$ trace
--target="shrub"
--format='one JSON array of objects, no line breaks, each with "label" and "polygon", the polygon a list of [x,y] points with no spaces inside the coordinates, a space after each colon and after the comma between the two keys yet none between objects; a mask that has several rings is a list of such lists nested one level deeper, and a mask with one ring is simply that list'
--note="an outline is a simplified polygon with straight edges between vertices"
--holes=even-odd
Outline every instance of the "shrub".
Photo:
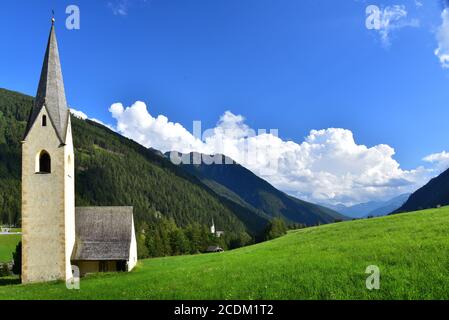
[{"label": "shrub", "polygon": [[15,251],[13,254],[13,259],[14,263],[13,268],[12,270],[14,274],[19,275],[21,275],[22,269],[22,242],[19,242],[16,247]]},{"label": "shrub", "polygon": [[0,263],[0,277],[5,277],[10,275],[9,269],[7,264],[5,263]]}]

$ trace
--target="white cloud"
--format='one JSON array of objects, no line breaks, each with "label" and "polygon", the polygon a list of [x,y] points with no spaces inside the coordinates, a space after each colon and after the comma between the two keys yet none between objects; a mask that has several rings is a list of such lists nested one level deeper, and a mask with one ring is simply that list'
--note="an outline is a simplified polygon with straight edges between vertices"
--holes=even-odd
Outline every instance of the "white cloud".
[{"label": "white cloud", "polygon": [[[421,167],[414,170],[402,170],[399,164],[393,157],[395,153],[394,149],[387,145],[379,145],[371,147],[357,144],[351,131],[338,128],[330,128],[323,130],[312,130],[301,144],[291,143],[281,155],[280,170],[281,174],[273,177],[271,182],[283,190],[309,200],[321,202],[343,203],[350,204],[392,197],[399,194],[412,191],[426,182],[430,173],[427,169]],[[287,142],[279,141],[280,145]]]},{"label": "white cloud", "polygon": [[151,0],[112,0],[107,3],[107,7],[111,10],[114,15],[119,16],[128,16],[128,14],[131,8],[139,7],[142,8],[147,6],[151,4]]},{"label": "white cloud", "polygon": [[444,151],[442,152],[429,155],[422,159],[425,161],[434,164],[437,169],[441,172],[448,169],[449,167],[449,152]]},{"label": "white cloud", "polygon": [[[388,6],[382,9],[376,6],[372,5],[367,7],[367,14],[369,15],[367,21],[367,28],[377,30],[380,35],[381,39],[383,45],[387,47],[391,44],[391,33],[396,30],[401,29],[405,27],[419,27],[420,23],[418,19],[407,19],[408,13],[404,5],[396,5]],[[418,7],[419,5],[417,2],[416,4]]]},{"label": "white cloud", "polygon": [[108,2],[108,6],[112,11],[114,15],[117,15],[124,16],[128,15],[128,11],[129,1],[127,0],[117,0],[113,2]]},{"label": "white cloud", "polygon": [[438,43],[438,47],[434,52],[440,61],[442,68],[449,68],[449,9],[445,8],[441,15],[442,23],[439,27],[436,34],[436,38]]},{"label": "white cloud", "polygon": [[88,118],[88,116],[84,113],[81,111],[76,110],[74,109],[70,109],[71,114],[80,119],[84,120]]},{"label": "white cloud", "polygon": [[[118,132],[142,144],[162,151],[179,151],[184,153],[195,151],[207,154],[221,153],[232,158],[283,191],[310,201],[321,202],[353,204],[372,200],[389,198],[407,192],[411,192],[423,185],[433,176],[442,171],[442,166],[430,169],[421,167],[411,170],[404,170],[394,158],[395,152],[392,147],[382,144],[370,147],[357,144],[351,131],[339,128],[330,128],[323,130],[312,130],[303,142],[286,141],[270,133],[255,135],[253,130],[246,124],[243,116],[234,114],[229,111],[225,112],[215,127],[207,131],[201,139],[195,137],[180,124],[171,122],[164,116],[153,117],[148,111],[145,102],[137,102],[127,109],[120,103],[113,104],[110,109],[111,114],[117,121]],[[275,174],[267,174],[273,167],[273,159],[276,163]],[[436,157],[429,156],[425,161],[430,162]],[[449,157],[449,153],[441,157]]]},{"label": "white cloud", "polygon": [[100,124],[114,131],[117,131],[111,125],[107,124],[106,124],[100,120],[93,118],[89,118],[84,112],[71,108],[70,111],[72,115],[80,119],[84,120],[88,119],[89,120]]},{"label": "white cloud", "polygon": [[149,114],[145,103],[138,101],[130,107],[125,109],[121,103],[116,103],[111,106],[109,110],[114,118],[117,120],[117,131],[145,146],[154,148],[165,152],[175,150],[182,152],[188,152],[191,150],[201,150],[202,144],[200,140],[195,138],[181,125],[177,123],[169,122],[167,117],[161,115],[156,118],[154,118]]}]

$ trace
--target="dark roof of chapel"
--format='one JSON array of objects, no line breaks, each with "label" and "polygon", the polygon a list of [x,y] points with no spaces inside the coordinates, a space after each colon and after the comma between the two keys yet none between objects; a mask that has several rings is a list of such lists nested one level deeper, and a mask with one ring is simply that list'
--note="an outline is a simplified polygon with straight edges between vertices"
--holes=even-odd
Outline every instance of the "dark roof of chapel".
[{"label": "dark roof of chapel", "polygon": [[78,261],[101,260],[129,260],[131,243],[133,228],[133,207],[77,207],[75,210],[76,240],[74,249],[72,255],[72,260]]}]

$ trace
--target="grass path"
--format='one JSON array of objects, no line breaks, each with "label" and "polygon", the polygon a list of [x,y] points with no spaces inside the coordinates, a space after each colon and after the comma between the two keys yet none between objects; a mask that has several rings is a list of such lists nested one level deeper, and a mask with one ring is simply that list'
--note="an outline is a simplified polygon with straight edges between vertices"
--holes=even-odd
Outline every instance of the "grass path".
[{"label": "grass path", "polygon": [[[449,299],[449,207],[439,209],[430,210],[375,219],[347,222],[294,231],[276,240],[220,254],[162,258],[142,261],[132,273],[95,275],[81,280],[81,291],[68,291],[63,283],[28,285],[0,286],[0,299]],[[368,291],[365,286],[366,275],[365,270],[368,265],[377,265],[381,271],[381,288],[377,291]]]}]

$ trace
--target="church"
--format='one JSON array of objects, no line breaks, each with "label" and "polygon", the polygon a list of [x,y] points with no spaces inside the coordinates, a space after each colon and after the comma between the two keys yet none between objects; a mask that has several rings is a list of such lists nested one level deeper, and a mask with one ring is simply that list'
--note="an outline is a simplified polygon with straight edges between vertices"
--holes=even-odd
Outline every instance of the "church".
[{"label": "church", "polygon": [[37,93],[30,115],[22,143],[22,283],[30,283],[73,279],[72,266],[78,266],[81,275],[98,272],[131,271],[137,263],[137,248],[132,207],[75,207],[75,164],[71,125],[71,115],[67,105],[55,29],[53,18]]}]

